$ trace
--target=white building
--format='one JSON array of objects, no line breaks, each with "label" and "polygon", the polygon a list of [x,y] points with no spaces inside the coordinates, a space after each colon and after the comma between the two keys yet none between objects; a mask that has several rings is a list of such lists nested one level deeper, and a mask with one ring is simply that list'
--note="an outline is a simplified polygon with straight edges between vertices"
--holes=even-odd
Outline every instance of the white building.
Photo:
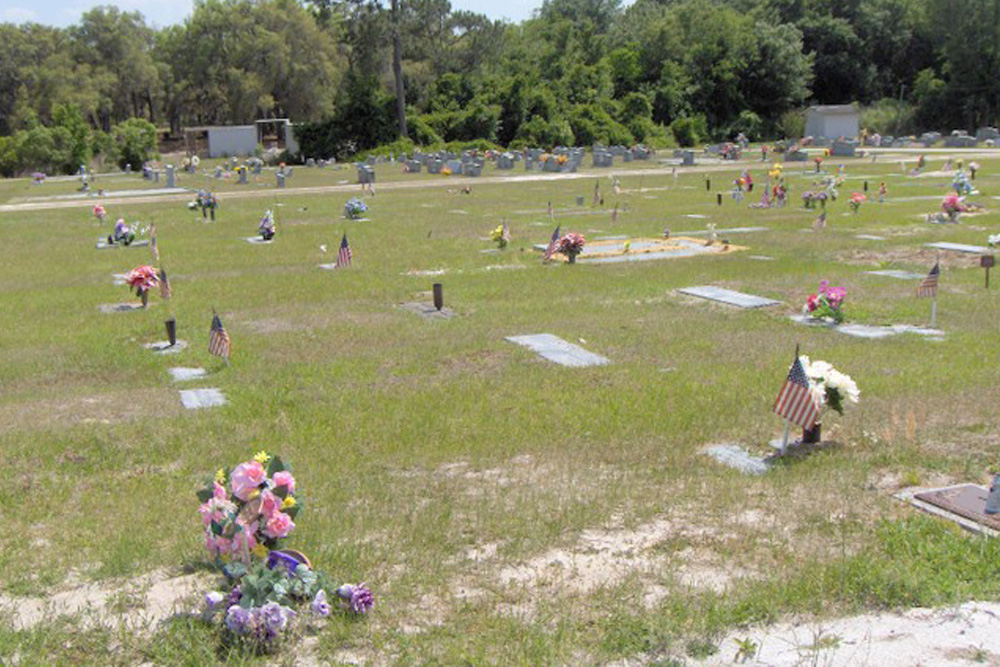
[{"label": "white building", "polygon": [[832,140],[840,138],[853,139],[859,136],[860,111],[852,104],[846,105],[829,105],[813,106],[808,109],[805,130],[805,135],[817,138],[822,137]]},{"label": "white building", "polygon": [[[223,126],[207,126],[186,128],[185,133],[188,138],[188,151],[200,152],[202,147],[207,146],[207,156],[211,158],[226,157],[246,157],[254,155],[258,145],[269,144],[276,139],[277,147],[286,149],[293,154],[298,152],[299,148],[294,136],[292,123],[287,119],[269,119],[257,121],[254,125]],[[269,148],[270,144],[263,147]]]}]

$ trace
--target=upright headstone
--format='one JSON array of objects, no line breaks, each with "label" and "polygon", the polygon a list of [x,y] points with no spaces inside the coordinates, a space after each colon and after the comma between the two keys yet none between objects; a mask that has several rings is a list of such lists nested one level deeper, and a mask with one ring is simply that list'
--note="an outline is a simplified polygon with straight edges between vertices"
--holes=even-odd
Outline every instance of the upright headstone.
[{"label": "upright headstone", "polygon": [[276,183],[278,188],[285,188],[285,178],[286,178],[284,173],[279,171],[276,175]]},{"label": "upright headstone", "polygon": [[175,177],[175,169],[173,165],[167,164],[165,170],[166,168],[166,188],[176,188]]}]

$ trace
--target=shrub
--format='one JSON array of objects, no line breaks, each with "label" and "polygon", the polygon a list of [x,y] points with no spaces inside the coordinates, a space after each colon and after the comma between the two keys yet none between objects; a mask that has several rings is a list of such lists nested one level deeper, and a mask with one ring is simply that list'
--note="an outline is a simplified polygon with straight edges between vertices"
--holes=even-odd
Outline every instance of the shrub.
[{"label": "shrub", "polygon": [[682,147],[692,147],[699,143],[708,137],[707,122],[703,115],[696,115],[676,119],[669,127],[678,145]]},{"label": "shrub", "polygon": [[124,169],[126,164],[130,164],[134,167],[138,167],[156,156],[156,128],[152,123],[140,118],[131,118],[113,127],[112,133],[116,142],[118,156],[117,161],[120,168]]}]

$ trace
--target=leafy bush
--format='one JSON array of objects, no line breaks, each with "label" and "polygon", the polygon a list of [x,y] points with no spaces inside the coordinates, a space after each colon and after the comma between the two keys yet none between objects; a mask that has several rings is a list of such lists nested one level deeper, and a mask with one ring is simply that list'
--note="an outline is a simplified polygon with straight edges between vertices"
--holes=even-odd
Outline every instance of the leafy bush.
[{"label": "leafy bush", "polygon": [[782,114],[777,123],[777,129],[783,138],[792,138],[796,139],[804,136],[806,120],[805,119],[805,110],[789,110]]},{"label": "leafy bush", "polygon": [[682,147],[693,147],[708,138],[708,133],[707,122],[704,115],[696,115],[676,119],[669,127],[678,145]]},{"label": "leafy bush", "polygon": [[570,146],[574,144],[574,134],[569,123],[561,119],[549,120],[536,116],[521,125],[516,139],[510,146],[539,147],[551,148],[558,145]]},{"label": "leafy bush", "polygon": [[901,102],[893,98],[885,98],[875,102],[872,106],[863,108],[861,112],[860,125],[871,133],[894,135],[908,134],[914,131],[915,125],[914,121],[916,113],[914,106],[908,102]]},{"label": "leafy bush", "polygon": [[141,118],[131,118],[115,126],[112,132],[117,148],[117,161],[120,168],[124,169],[126,164],[131,164],[135,169],[157,155],[156,127],[151,123]]}]

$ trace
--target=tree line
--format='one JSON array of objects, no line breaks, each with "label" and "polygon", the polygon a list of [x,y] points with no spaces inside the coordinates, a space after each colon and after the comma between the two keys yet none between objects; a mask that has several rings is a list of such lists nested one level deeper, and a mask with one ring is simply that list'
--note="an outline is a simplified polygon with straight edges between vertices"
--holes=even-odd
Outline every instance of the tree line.
[{"label": "tree line", "polygon": [[638,0],[626,9],[619,0],[546,0],[530,19],[514,25],[452,8],[448,0],[198,0],[184,23],[155,30],[137,13],[106,6],[84,12],[78,24],[64,29],[32,24],[0,24],[0,173],[38,168],[30,159],[59,171],[96,155],[122,161],[124,136],[148,133],[148,123],[178,134],[183,126],[250,123],[259,118],[286,117],[296,121],[303,151],[313,156],[342,158],[375,146],[475,142],[507,146],[572,144],[693,143],[743,133],[753,139],[801,133],[804,105],[856,102],[865,106],[864,125],[884,134],[996,124],[1000,110],[1000,0]]}]

